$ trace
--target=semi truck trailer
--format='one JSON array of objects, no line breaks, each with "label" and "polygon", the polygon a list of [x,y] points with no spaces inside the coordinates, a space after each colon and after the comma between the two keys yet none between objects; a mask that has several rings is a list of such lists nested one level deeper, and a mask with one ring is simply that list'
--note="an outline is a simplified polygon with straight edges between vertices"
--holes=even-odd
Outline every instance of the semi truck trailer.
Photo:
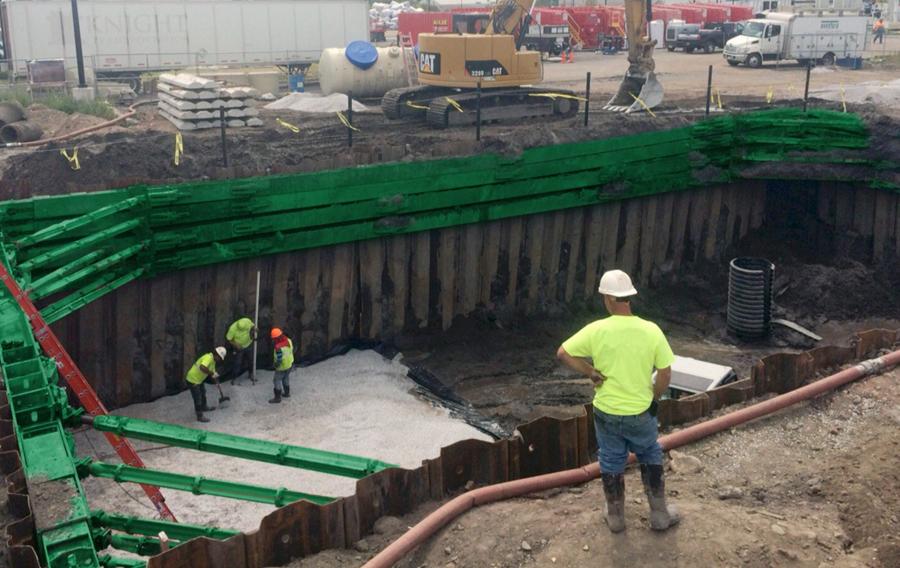
[{"label": "semi truck trailer", "polygon": [[[85,65],[93,69],[98,77],[133,76],[137,73],[181,68],[198,65],[275,65],[287,67],[301,67],[317,62],[325,47],[343,47],[351,41],[368,39],[368,4],[366,0],[124,0],[79,0],[78,9]],[[75,44],[70,0],[3,0],[0,4],[0,19],[7,70],[19,74],[26,73],[26,61],[64,59],[67,67],[74,67]]]}]

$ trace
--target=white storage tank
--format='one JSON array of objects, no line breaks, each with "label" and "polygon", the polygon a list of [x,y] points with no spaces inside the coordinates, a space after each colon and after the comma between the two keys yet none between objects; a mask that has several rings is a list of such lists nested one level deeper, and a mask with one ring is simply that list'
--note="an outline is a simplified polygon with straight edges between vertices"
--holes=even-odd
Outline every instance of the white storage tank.
[{"label": "white storage tank", "polygon": [[323,50],[319,63],[319,83],[323,94],[344,93],[352,91],[354,98],[380,97],[390,90],[408,85],[402,48],[396,46],[389,47],[377,47],[378,58],[368,69],[363,69],[353,64],[347,57],[343,48],[327,48]]}]

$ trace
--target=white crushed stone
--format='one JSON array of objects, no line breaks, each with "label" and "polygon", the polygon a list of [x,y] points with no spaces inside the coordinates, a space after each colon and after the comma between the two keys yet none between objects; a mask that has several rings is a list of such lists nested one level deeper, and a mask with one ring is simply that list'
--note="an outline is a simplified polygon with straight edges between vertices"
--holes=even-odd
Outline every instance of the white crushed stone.
[{"label": "white crushed stone", "polygon": [[823,88],[810,90],[810,95],[816,98],[839,102],[843,101],[849,103],[871,103],[879,105],[885,105],[896,106],[900,101],[900,78],[889,81],[873,81],[842,85],[833,85]]},{"label": "white crushed stone", "polygon": [[[287,110],[310,113],[329,113],[348,110],[348,96],[342,93],[333,93],[329,95],[322,95],[310,93],[291,93],[263,107],[270,110]],[[353,100],[353,112],[364,112],[370,110],[364,105],[355,100]]]},{"label": "white crushed stone", "polygon": [[[203,424],[196,422],[189,392],[123,408],[114,413],[124,415],[372,458],[408,468],[420,467],[422,460],[438,457],[440,448],[464,439],[489,439],[486,435],[413,394],[415,383],[406,376],[407,368],[396,360],[387,360],[374,351],[352,351],[346,355],[327,360],[310,367],[294,369],[291,380],[291,398],[279,405],[267,404],[272,395],[272,371],[258,371],[259,382],[252,386],[246,377],[241,386],[224,385],[225,394],[231,397],[225,408],[207,413],[212,422]],[[355,491],[355,479],[179,448],[150,449],[161,445],[132,440],[148,468],[288,489],[333,497],[352,495]],[[275,508],[269,505],[162,489],[168,504],[180,522],[211,525],[247,531],[258,527],[260,519]],[[87,478],[82,481],[92,508],[153,518],[151,506],[139,486],[131,483],[120,486],[111,480]],[[88,431],[76,434],[78,456],[98,456],[107,463],[121,463],[100,432]],[[211,383],[206,387],[209,404],[217,404],[218,392]]]}]

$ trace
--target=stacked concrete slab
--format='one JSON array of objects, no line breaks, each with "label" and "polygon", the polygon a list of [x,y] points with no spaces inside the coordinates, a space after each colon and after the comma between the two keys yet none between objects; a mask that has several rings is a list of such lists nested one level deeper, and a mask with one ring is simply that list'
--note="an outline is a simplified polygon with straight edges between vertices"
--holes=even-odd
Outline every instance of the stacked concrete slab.
[{"label": "stacked concrete slab", "polygon": [[220,127],[223,108],[227,127],[262,126],[263,122],[258,118],[259,110],[251,105],[251,101],[258,96],[257,90],[249,87],[223,87],[216,81],[190,74],[161,74],[158,85],[159,113],[182,131]]}]

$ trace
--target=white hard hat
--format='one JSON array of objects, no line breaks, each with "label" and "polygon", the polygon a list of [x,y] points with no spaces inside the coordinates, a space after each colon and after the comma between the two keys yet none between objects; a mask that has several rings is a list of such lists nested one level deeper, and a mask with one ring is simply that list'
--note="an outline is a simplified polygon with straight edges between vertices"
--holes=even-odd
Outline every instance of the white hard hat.
[{"label": "white hard hat", "polygon": [[636,295],[637,292],[633,285],[631,278],[623,270],[611,270],[604,273],[601,278],[598,290],[600,294],[616,297],[626,297]]},{"label": "white hard hat", "polygon": [[226,352],[227,353],[225,348],[221,346],[215,348],[215,350],[219,357],[224,360],[226,356]]}]

